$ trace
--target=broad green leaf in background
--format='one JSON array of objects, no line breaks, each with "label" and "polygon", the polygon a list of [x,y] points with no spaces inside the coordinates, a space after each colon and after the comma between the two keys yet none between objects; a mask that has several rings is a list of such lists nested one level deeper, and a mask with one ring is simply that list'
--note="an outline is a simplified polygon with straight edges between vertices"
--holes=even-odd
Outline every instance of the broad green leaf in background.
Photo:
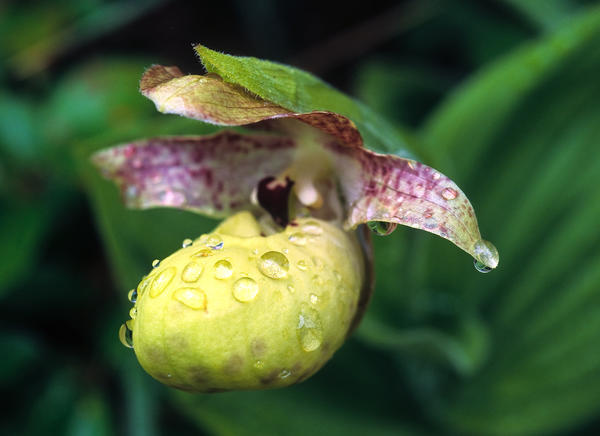
[{"label": "broad green leaf in background", "polygon": [[526,1],[514,0],[503,0],[529,20],[544,30],[551,30],[555,29],[567,18],[573,13],[577,5],[577,1],[565,0],[530,0]]},{"label": "broad green leaf in background", "polygon": [[505,258],[502,267],[489,277],[466,276],[462,262],[434,241],[429,239],[419,254],[426,259],[419,285],[427,289],[453,288],[465,307],[477,308],[489,325],[491,347],[487,362],[472,377],[451,383],[434,395],[445,400],[437,407],[425,406],[444,425],[449,425],[460,433],[483,435],[527,435],[558,431],[590,418],[600,410],[600,357],[596,351],[600,338],[600,303],[597,247],[600,241],[597,225],[600,220],[600,198],[592,189],[600,172],[600,161],[596,159],[600,132],[600,83],[596,80],[600,66],[600,8],[591,9],[555,34],[527,46],[488,67],[461,87],[430,119],[423,132],[428,147],[452,165],[477,208],[483,228],[488,229]]}]

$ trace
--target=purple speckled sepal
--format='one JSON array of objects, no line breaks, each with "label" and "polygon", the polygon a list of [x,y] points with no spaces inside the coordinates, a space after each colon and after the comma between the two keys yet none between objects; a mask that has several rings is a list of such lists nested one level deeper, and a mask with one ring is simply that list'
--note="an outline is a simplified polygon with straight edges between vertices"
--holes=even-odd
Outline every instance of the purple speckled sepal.
[{"label": "purple speckled sepal", "polygon": [[142,140],[100,151],[93,156],[92,160],[102,171],[105,176],[118,184],[128,207],[141,209],[161,206],[192,210],[215,217],[225,217],[237,211],[254,207],[250,203],[251,192],[262,178],[278,174],[290,165],[296,144],[291,138],[275,135],[252,135],[223,131],[211,136],[193,137],[165,137]]},{"label": "purple speckled sepal", "polygon": [[434,169],[416,161],[404,159],[394,156],[377,154],[366,149],[343,146],[331,141],[327,147],[338,157],[334,160],[346,204],[347,215],[345,224],[346,228],[355,228],[358,224],[374,221],[392,222],[431,232],[449,240],[467,252],[472,253],[474,244],[481,239],[474,211],[466,196],[453,181]]}]

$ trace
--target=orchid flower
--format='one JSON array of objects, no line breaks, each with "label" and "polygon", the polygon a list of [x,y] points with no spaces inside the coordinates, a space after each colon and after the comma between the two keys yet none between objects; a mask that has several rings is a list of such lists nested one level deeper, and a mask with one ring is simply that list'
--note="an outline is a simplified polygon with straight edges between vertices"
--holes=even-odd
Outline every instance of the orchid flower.
[{"label": "orchid flower", "polygon": [[[205,75],[185,75],[176,67],[152,66],[144,73],[140,85],[141,93],[153,101],[160,112],[176,114],[208,123],[239,127],[211,135],[150,138],[106,149],[94,155],[93,160],[106,177],[119,185],[127,208],[171,207],[225,219],[213,232],[183,242],[183,247],[163,260],[154,262],[152,270],[130,294],[132,318],[120,330],[123,343],[133,348],[142,367],[157,380],[180,389],[201,392],[282,387],[305,380],[322,367],[359,323],[373,291],[372,255],[368,228],[385,235],[401,224],[440,235],[471,255],[479,271],[488,271],[499,265],[496,247],[481,238],[472,205],[457,185],[442,173],[412,159],[370,151],[367,147],[381,150],[393,135],[386,125],[363,106],[337,92],[306,72],[258,59],[227,56],[198,45],[196,49],[209,73]],[[327,100],[341,102],[342,114],[328,109]]]}]

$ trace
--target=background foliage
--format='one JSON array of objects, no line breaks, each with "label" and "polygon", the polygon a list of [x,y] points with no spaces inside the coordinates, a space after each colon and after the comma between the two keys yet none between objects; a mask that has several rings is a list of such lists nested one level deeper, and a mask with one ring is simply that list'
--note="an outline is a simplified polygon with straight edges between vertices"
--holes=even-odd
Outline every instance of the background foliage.
[{"label": "background foliage", "polygon": [[[0,434],[139,435],[181,434],[240,435],[268,434],[479,435],[597,434],[600,429],[600,237],[599,155],[600,121],[600,9],[595,2],[555,0],[407,1],[325,8],[322,2],[229,1],[192,4],[181,1],[41,0],[0,4],[0,355],[0,389],[4,398]],[[156,113],[152,104],[139,95],[136,85],[144,68],[152,63],[178,64],[186,72],[201,72],[189,44],[199,42],[228,53],[274,59],[310,70],[387,117],[410,142],[411,152],[457,181],[475,205],[483,235],[495,243],[501,254],[501,268],[487,276],[476,273],[467,255],[439,238],[404,228],[376,241],[377,289],[363,326],[319,374],[299,386],[277,391],[192,396],[163,387],[141,371],[133,355],[118,342],[116,331],[128,312],[127,295],[153,260],[171,253],[185,237],[195,237],[216,223],[187,213],[163,209],[142,212],[123,210],[115,188],[101,179],[87,161],[91,151],[134,138],[169,133],[202,133],[214,129],[196,122]]]}]

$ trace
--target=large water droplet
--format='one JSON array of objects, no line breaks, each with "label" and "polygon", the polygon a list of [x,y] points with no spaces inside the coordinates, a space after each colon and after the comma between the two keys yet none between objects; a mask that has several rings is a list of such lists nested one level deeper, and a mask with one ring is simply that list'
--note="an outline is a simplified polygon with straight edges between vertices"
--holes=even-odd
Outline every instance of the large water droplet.
[{"label": "large water droplet", "polygon": [[129,291],[128,296],[129,301],[133,303],[136,303],[137,297],[138,294],[136,289],[133,289]]},{"label": "large water droplet", "polygon": [[317,311],[309,308],[301,311],[298,318],[297,335],[299,342],[303,350],[307,352],[313,351],[320,347],[322,340],[322,329],[319,315]]},{"label": "large water droplet", "polygon": [[122,324],[119,330],[119,338],[122,344],[125,346],[129,348],[133,348],[133,334],[132,330],[128,328],[126,324]]},{"label": "large water droplet", "polygon": [[323,230],[319,223],[315,221],[307,221],[301,228],[301,229],[305,234],[313,236],[317,236],[321,234],[322,234]]},{"label": "large water droplet", "polygon": [[205,293],[201,290],[196,288],[190,288],[186,287],[184,288],[180,288],[175,291],[173,295],[173,298],[178,301],[190,308],[197,310],[206,308],[207,301]]},{"label": "large water droplet", "polygon": [[449,188],[444,188],[441,193],[441,196],[446,200],[451,200],[455,199],[458,195],[458,193],[455,189]]},{"label": "large water droplet", "polygon": [[160,264],[160,260],[158,259],[154,259],[151,264],[153,268],[157,268]]},{"label": "large water droplet", "polygon": [[150,297],[156,297],[162,293],[171,282],[176,273],[176,268],[172,266],[167,268],[158,274],[154,279],[150,287]]},{"label": "large water droplet", "polygon": [[233,266],[229,261],[225,260],[219,260],[214,265],[214,274],[215,278],[220,279],[227,279],[232,275],[233,271]]},{"label": "large water droplet", "polygon": [[191,283],[196,282],[199,278],[203,271],[203,266],[193,261],[187,264],[184,268],[182,272],[181,277],[184,282]]},{"label": "large water droplet", "polygon": [[307,240],[307,236],[304,233],[300,232],[296,232],[291,234],[288,238],[289,242],[293,244],[298,246],[302,246],[306,245]]},{"label": "large water droplet", "polygon": [[257,294],[259,289],[258,285],[255,280],[248,277],[244,277],[237,280],[233,285],[233,295],[235,299],[241,302],[248,302],[254,299]]},{"label": "large water droplet", "polygon": [[297,263],[298,270],[299,269],[303,271],[306,271],[307,269],[307,265],[305,261],[303,260],[299,260]]},{"label": "large water droplet", "polygon": [[479,240],[474,244],[473,251],[475,268],[481,272],[486,273],[497,267],[499,262],[499,254],[497,249],[491,242],[484,240]]},{"label": "large water droplet", "polygon": [[380,236],[386,236],[392,233],[396,229],[397,225],[396,223],[393,223],[381,221],[369,221],[367,224],[371,231]]},{"label": "large water droplet", "polygon": [[186,248],[192,245],[193,244],[193,240],[189,238],[187,238],[183,240],[182,245],[183,248]]},{"label": "large water droplet", "polygon": [[261,273],[268,277],[275,279],[280,279],[285,278],[288,274],[289,266],[289,262],[286,256],[277,251],[269,251],[262,255],[258,263],[258,267]]}]

